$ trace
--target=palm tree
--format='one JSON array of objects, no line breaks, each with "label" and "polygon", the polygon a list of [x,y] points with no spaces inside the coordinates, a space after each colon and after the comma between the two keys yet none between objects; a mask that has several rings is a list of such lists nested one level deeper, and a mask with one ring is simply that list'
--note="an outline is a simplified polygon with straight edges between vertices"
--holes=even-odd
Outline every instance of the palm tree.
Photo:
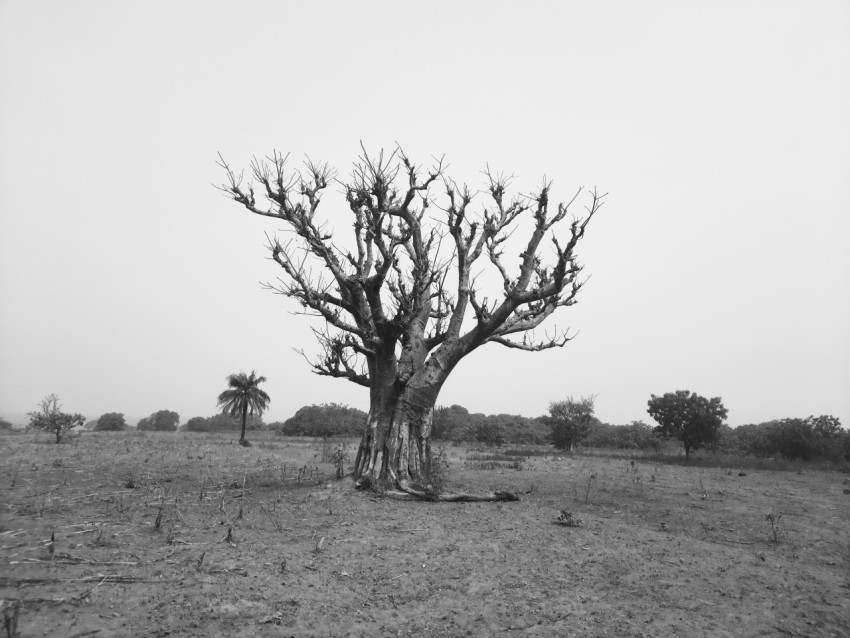
[{"label": "palm tree", "polygon": [[259,388],[259,384],[268,381],[264,376],[257,376],[253,370],[249,376],[242,372],[235,374],[231,374],[227,378],[229,388],[220,394],[218,398],[218,406],[222,408],[222,412],[234,417],[241,416],[241,434],[239,442],[241,446],[251,446],[246,439],[246,420],[248,415],[262,416],[270,401],[269,395],[263,390]]}]

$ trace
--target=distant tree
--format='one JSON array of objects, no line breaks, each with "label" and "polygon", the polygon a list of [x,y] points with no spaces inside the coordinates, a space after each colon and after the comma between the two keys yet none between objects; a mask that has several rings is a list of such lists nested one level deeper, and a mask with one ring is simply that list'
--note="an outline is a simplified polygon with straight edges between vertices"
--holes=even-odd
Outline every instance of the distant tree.
[{"label": "distant tree", "polygon": [[628,439],[632,448],[644,450],[648,449],[657,451],[661,447],[662,439],[651,425],[639,420],[636,420],[627,425],[623,426],[627,434]]},{"label": "distant tree", "polygon": [[[241,429],[241,418],[231,416],[227,414],[217,414],[207,418],[208,425],[211,431],[232,431]],[[262,417],[256,414],[254,415],[247,415],[245,427],[247,431],[262,430],[265,426]]]},{"label": "distant tree", "polygon": [[136,426],[139,431],[177,431],[180,418],[177,412],[166,410],[159,410],[148,417],[141,419]]},{"label": "distant tree", "polygon": [[554,446],[559,449],[573,451],[576,444],[582,441],[590,432],[592,426],[599,421],[594,417],[595,405],[595,396],[576,398],[570,397],[565,400],[550,403],[549,410],[548,423],[552,429],[551,440]]},{"label": "distant tree", "polygon": [[840,447],[843,457],[845,461],[850,462],[850,431],[846,430],[842,430],[840,438]]},{"label": "distant tree", "polygon": [[548,423],[548,415],[542,415],[532,419],[528,419],[527,426],[512,439],[511,442],[529,444],[542,445],[551,444],[551,428]]},{"label": "distant tree", "polygon": [[551,428],[543,421],[543,417],[535,418],[509,414],[487,415],[479,413],[472,414],[463,406],[455,404],[448,407],[442,406],[435,408],[432,423],[433,430],[432,435],[434,439],[458,443],[463,442],[481,442],[490,445],[519,444],[546,444],[550,441]]},{"label": "distant tree", "polygon": [[839,418],[829,415],[822,415],[817,417],[809,416],[806,420],[812,427],[815,432],[820,436],[826,439],[840,437],[842,430],[841,423]]},{"label": "distant tree", "polygon": [[714,454],[719,450],[726,453],[734,452],[732,445],[735,441],[734,429],[726,423],[722,423],[718,430],[716,438],[708,445]]},{"label": "distant tree", "polygon": [[682,440],[685,450],[687,461],[691,450],[696,450],[704,445],[713,443],[718,439],[721,428],[728,412],[718,397],[709,399],[685,390],[681,390],[659,396],[653,394],[648,402],[648,412],[659,425],[656,430],[665,436]]},{"label": "distant tree", "polygon": [[432,420],[432,435],[434,439],[445,440],[450,440],[456,442],[468,440],[472,440],[472,432],[470,414],[466,408],[458,404],[454,404],[448,407],[444,406],[437,407],[434,412]]},{"label": "distant tree", "polygon": [[259,384],[268,381],[264,376],[257,376],[253,370],[249,376],[242,372],[227,377],[229,389],[221,393],[218,398],[218,404],[223,413],[236,417],[241,417],[242,428],[239,443],[243,446],[250,446],[245,436],[247,418],[249,414],[261,416],[266,409],[270,401],[269,395],[263,390],[259,388]]},{"label": "distant tree", "polygon": [[831,460],[839,460],[850,461],[850,432],[842,428],[839,418],[829,415],[822,415],[818,417],[809,416],[807,420],[812,426],[814,431],[820,438],[820,446],[821,455]]},{"label": "distant tree", "polygon": [[121,431],[126,429],[127,425],[123,413],[105,413],[98,419],[94,428],[97,431]]},{"label": "distant tree", "polygon": [[4,418],[0,418],[0,432],[7,432],[11,431],[14,427],[12,423]]},{"label": "distant tree", "polygon": [[[195,432],[226,432],[239,430],[241,427],[241,420],[226,414],[219,413],[210,417],[194,417],[185,424],[182,429]],[[258,430],[263,428],[264,424],[261,417],[255,416],[249,416],[246,425],[246,430]]]},{"label": "distant tree", "polygon": [[180,417],[177,412],[168,410],[160,410],[152,415],[152,419],[155,431],[177,431],[178,427],[179,427]]},{"label": "distant tree", "polygon": [[183,425],[183,429],[187,431],[192,431],[201,432],[206,431],[206,422],[207,420],[203,417],[192,417]]},{"label": "distant tree", "polygon": [[82,426],[87,419],[81,413],[69,414],[61,411],[61,405],[56,394],[51,394],[41,401],[39,411],[28,413],[30,419],[29,428],[44,430],[55,435],[57,444],[61,442],[64,433],[77,426]]},{"label": "distant tree", "polygon": [[780,453],[785,459],[796,460],[809,460],[818,456],[820,437],[808,420],[799,418],[786,418],[770,422],[768,426],[768,436],[772,453]]},{"label": "distant tree", "polygon": [[731,431],[728,436],[729,441],[723,445],[725,450],[753,456],[768,457],[779,455],[787,459],[809,460],[819,458],[838,461],[845,457],[845,440],[850,440],[850,433],[842,429],[839,418],[827,415],[822,415],[817,417],[778,419],[762,423],[742,425]]},{"label": "distant tree", "polygon": [[294,416],[286,420],[278,430],[280,435],[325,437],[334,436],[359,436],[362,431],[362,425],[367,415],[361,410],[337,403],[325,403],[325,404],[305,406],[299,409]]},{"label": "distant tree", "polygon": [[489,431],[482,440],[480,425],[478,431],[478,440],[482,441],[490,445],[494,445],[498,447],[510,443],[518,443],[522,442],[524,430],[532,424],[533,420],[522,416],[502,413],[494,415],[486,415],[484,427]]},{"label": "distant tree", "polygon": [[480,415],[482,418],[475,424],[475,438],[477,442],[485,444],[489,446],[501,447],[506,441],[506,429],[504,424],[500,422],[497,417],[488,417],[484,415]]},{"label": "distant tree", "polygon": [[777,453],[773,445],[771,434],[772,428],[778,421],[765,423],[741,425],[733,429],[724,445],[729,451],[746,456],[769,457]]},{"label": "distant tree", "polygon": [[653,427],[641,421],[634,421],[626,425],[615,425],[600,423],[594,425],[584,443],[589,447],[616,449],[647,450],[656,450],[660,447],[662,440],[660,435],[655,431]]}]

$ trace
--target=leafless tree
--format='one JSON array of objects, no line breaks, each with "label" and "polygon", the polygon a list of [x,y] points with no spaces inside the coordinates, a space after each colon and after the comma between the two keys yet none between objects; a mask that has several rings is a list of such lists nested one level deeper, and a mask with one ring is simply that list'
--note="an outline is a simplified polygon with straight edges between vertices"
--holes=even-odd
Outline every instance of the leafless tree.
[{"label": "leafless tree", "polygon": [[[560,308],[573,305],[585,281],[574,250],[605,197],[593,189],[580,217],[571,214],[582,188],[566,203],[550,204],[550,181],[529,195],[508,196],[511,178],[485,170],[485,189],[476,193],[446,177],[443,160],[436,160],[428,172],[414,165],[401,148],[372,157],[364,149],[348,179],[340,180],[328,165],[306,160],[302,169],[289,169],[287,156],[277,153],[263,160],[254,159],[248,181],[220,158],[227,180],[219,188],[250,212],[282,221],[295,236],[284,242],[277,236],[269,236],[268,250],[283,274],[270,288],[299,302],[306,312],[324,319],[325,327],[315,331],[321,354],[310,362],[316,374],[347,379],[370,390],[370,410],[356,457],[354,475],[359,486],[374,486],[419,497],[446,500],[511,500],[513,494],[435,494],[428,486],[431,473],[431,419],[437,397],[448,376],[461,359],[487,343],[533,352],[564,346],[572,337],[563,332],[536,339],[533,331]],[[316,216],[324,194],[333,183],[341,186],[353,221],[353,240],[347,250]],[[515,231],[525,235],[517,268],[512,268],[505,253]],[[486,297],[476,281],[491,272],[502,285],[493,297]],[[560,240],[550,231],[564,221],[565,235]],[[552,246],[550,263],[543,263],[544,243]]]}]

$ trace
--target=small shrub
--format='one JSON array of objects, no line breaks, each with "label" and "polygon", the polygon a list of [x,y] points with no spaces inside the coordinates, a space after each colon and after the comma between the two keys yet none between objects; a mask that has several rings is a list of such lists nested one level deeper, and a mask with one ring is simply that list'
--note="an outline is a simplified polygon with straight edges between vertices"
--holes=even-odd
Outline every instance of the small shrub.
[{"label": "small shrub", "polygon": [[565,526],[570,527],[581,527],[581,520],[575,517],[570,511],[564,510],[560,510],[557,522]]},{"label": "small shrub", "polygon": [[775,515],[771,512],[766,515],[766,520],[770,524],[770,528],[773,544],[780,544],[780,536],[781,530],[779,522],[783,516],[781,514]]},{"label": "small shrub", "polygon": [[347,460],[347,455],[345,445],[339,445],[333,454],[332,459],[331,459],[335,468],[336,476],[339,479],[343,478],[345,473],[345,467]]},{"label": "small shrub", "polygon": [[588,480],[586,486],[586,490],[584,500],[586,504],[588,502],[589,494],[591,487],[592,481],[593,481],[597,478],[595,474],[591,474],[588,478]]}]

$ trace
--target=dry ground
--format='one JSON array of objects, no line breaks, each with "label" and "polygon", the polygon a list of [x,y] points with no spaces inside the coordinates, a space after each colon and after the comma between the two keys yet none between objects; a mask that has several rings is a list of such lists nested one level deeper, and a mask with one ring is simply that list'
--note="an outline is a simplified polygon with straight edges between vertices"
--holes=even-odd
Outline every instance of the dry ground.
[{"label": "dry ground", "polygon": [[[850,497],[845,476],[837,472],[752,470],[688,467],[621,458],[536,456],[513,461],[448,447],[448,486],[524,491],[518,503],[448,504],[394,501],[352,490],[350,479],[334,480],[332,464],[321,462],[317,443],[266,436],[245,450],[223,436],[180,434],[88,434],[59,447],[32,435],[0,437],[0,599],[6,616],[17,606],[20,636],[548,636],[850,636]],[[560,510],[567,510],[578,527],[557,523]]]}]

